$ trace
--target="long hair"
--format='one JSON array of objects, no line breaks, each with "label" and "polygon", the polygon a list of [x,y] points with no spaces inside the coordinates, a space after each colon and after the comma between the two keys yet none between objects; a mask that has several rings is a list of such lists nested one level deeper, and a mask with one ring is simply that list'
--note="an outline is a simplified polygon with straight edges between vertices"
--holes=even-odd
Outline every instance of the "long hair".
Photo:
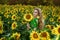
[{"label": "long hair", "polygon": [[38,11],[39,20],[38,21],[38,27],[39,29],[43,29],[44,27],[44,22],[42,14],[41,9],[37,8],[33,9]]}]

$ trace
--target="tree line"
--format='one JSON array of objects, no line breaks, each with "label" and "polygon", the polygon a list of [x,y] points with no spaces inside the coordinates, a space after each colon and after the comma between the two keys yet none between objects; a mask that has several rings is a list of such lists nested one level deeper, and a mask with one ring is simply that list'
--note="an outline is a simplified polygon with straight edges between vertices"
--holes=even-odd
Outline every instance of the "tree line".
[{"label": "tree line", "polygon": [[10,4],[8,5],[17,4],[22,4],[29,5],[27,4],[32,5],[60,5],[60,0],[0,0],[0,4]]}]

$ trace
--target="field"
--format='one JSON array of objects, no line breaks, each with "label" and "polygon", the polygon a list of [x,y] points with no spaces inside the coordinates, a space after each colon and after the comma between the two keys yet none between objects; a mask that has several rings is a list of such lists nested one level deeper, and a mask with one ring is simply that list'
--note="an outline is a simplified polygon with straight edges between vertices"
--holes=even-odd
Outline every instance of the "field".
[{"label": "field", "polygon": [[[45,6],[39,5],[41,6],[36,6],[26,5],[28,6],[24,5],[19,4],[21,5],[16,4],[18,5],[0,5],[0,40],[60,40],[60,7],[56,6]],[[36,7],[40,8],[42,12],[45,25],[44,27],[46,27],[42,30],[38,30],[34,31],[35,30],[30,30],[28,31],[26,26],[26,22],[27,23],[23,17],[24,17],[24,14],[28,14],[28,13],[32,14],[35,7]],[[34,34],[35,34],[35,35],[34,36]]]}]

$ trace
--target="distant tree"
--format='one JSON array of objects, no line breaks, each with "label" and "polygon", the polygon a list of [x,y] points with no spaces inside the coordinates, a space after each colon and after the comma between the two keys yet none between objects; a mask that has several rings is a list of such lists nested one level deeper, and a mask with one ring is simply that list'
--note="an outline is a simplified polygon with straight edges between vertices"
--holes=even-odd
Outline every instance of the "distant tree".
[{"label": "distant tree", "polygon": [[18,0],[9,0],[9,3],[7,3],[11,5],[12,4],[16,4]]},{"label": "distant tree", "polygon": [[53,0],[53,3],[56,5],[60,5],[60,0]]},{"label": "distant tree", "polygon": [[60,5],[60,0],[0,0],[0,4],[8,4],[10,5],[15,4],[20,4],[31,5]]},{"label": "distant tree", "polygon": [[0,4],[7,4],[9,0],[0,0]]}]

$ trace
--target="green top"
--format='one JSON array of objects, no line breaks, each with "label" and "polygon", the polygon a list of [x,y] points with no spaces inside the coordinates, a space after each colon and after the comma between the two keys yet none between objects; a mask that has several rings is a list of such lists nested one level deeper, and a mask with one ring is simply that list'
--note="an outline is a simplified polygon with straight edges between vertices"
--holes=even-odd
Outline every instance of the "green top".
[{"label": "green top", "polygon": [[38,27],[38,18],[35,18],[29,22],[31,28],[33,29]]}]

